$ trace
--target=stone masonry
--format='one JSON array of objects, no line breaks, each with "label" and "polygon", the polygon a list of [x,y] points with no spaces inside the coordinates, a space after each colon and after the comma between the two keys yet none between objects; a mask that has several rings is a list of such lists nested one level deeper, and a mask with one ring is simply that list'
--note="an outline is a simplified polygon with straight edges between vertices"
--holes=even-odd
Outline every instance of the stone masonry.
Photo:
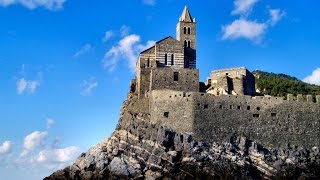
[{"label": "stone masonry", "polygon": [[214,142],[221,142],[227,140],[230,134],[234,133],[254,139],[271,147],[281,147],[289,143],[301,146],[320,146],[320,130],[319,126],[320,122],[320,100],[319,96],[313,97],[309,95],[305,97],[299,95],[295,97],[288,95],[287,100],[277,97],[272,97],[256,96],[255,87],[255,78],[251,72],[244,67],[216,70],[212,71],[205,84],[206,89],[204,93],[199,91],[199,71],[196,67],[196,22],[192,17],[187,7],[185,7],[177,25],[177,39],[170,36],[158,41],[155,45],[141,53],[137,63],[136,90],[138,98],[148,102],[148,113],[150,114],[152,122],[169,127],[178,132],[192,134],[198,141]]}]

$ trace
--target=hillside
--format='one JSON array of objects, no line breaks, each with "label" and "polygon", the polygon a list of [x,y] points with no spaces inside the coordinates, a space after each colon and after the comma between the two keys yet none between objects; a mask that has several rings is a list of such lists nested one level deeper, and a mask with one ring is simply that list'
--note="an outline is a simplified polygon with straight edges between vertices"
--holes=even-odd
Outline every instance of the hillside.
[{"label": "hillside", "polygon": [[313,85],[303,82],[300,80],[294,77],[288,76],[290,75],[270,73],[257,70],[253,72],[253,73],[256,78],[256,88],[259,89],[262,94],[274,96],[278,96],[282,97],[289,93],[290,94],[295,94],[293,95],[301,94],[305,95],[310,94],[314,96],[320,94],[320,86]]}]

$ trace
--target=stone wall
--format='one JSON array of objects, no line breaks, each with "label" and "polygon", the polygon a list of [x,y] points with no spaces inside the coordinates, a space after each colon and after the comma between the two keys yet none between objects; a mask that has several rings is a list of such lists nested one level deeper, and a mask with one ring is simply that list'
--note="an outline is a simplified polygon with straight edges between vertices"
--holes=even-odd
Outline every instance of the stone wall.
[{"label": "stone wall", "polygon": [[[199,90],[199,73],[198,69],[188,69],[182,68],[184,69],[164,68],[159,68],[155,69],[152,69],[151,74],[151,78],[150,90],[169,89],[181,91],[185,91],[198,92]],[[175,74],[176,76],[177,79],[175,79]]]},{"label": "stone wall", "polygon": [[212,87],[213,88],[226,88],[225,90],[230,94],[236,93],[238,95],[255,95],[255,78],[252,73],[242,66],[241,68],[232,68],[228,69],[216,70],[211,72],[211,76],[207,79],[207,84],[209,84],[208,80],[212,83],[210,83]]},{"label": "stone wall", "polygon": [[[161,123],[178,131],[193,133],[196,139],[202,141],[216,141],[221,142],[227,139],[232,133],[241,134],[256,140],[261,143],[273,147],[282,147],[289,143],[300,146],[306,146],[311,147],[320,145],[320,141],[318,137],[320,137],[320,102],[303,102],[283,100],[282,98],[272,97],[231,96],[215,96],[204,93],[189,93],[169,91],[153,91],[150,101],[150,112],[152,121]],[[169,116],[164,116],[166,111]]]},{"label": "stone wall", "polygon": [[156,123],[162,124],[163,126],[174,127],[178,127],[180,132],[192,132],[193,127],[194,107],[193,102],[191,97],[191,93],[186,93],[181,91],[163,90],[159,91],[155,90],[151,92],[150,101],[150,106],[151,122]]}]

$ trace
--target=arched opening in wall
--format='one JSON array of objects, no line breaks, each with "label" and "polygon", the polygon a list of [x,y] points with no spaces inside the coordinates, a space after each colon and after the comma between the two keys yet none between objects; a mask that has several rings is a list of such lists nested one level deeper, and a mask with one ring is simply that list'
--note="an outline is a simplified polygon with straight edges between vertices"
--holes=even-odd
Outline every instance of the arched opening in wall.
[{"label": "arched opening in wall", "polygon": [[185,27],[182,29],[184,30],[184,34],[186,34],[187,30],[187,28]]},{"label": "arched opening in wall", "polygon": [[187,41],[185,39],[184,43],[184,47],[187,47]]},{"label": "arched opening in wall", "polygon": [[192,43],[189,41],[188,42],[188,48],[192,47],[191,46],[190,44]]},{"label": "arched opening in wall", "polygon": [[251,109],[250,106],[247,106],[247,110],[250,110]]},{"label": "arched opening in wall", "polygon": [[165,54],[165,64],[166,66],[168,62],[167,61],[167,54]]},{"label": "arched opening in wall", "polygon": [[169,117],[169,112],[164,112],[164,117],[167,118]]},{"label": "arched opening in wall", "polygon": [[191,28],[189,26],[188,28],[188,34],[192,33],[191,32]]},{"label": "arched opening in wall", "polygon": [[174,54],[172,54],[171,57],[171,65],[174,65]]},{"label": "arched opening in wall", "polygon": [[259,111],[260,109],[260,107],[255,108]]},{"label": "arched opening in wall", "polygon": [[208,104],[205,104],[204,107],[204,109],[208,109]]},{"label": "arched opening in wall", "polygon": [[148,58],[147,61],[147,67],[150,67],[150,58]]},{"label": "arched opening in wall", "polygon": [[182,134],[181,136],[180,134],[180,142],[183,143],[183,139],[184,139]]}]

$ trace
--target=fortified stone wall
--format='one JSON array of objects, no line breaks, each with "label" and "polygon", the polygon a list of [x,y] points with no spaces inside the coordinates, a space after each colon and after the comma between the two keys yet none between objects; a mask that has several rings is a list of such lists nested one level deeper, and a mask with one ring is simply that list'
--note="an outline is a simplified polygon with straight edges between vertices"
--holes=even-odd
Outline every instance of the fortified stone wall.
[{"label": "fortified stone wall", "polygon": [[[161,123],[178,131],[193,133],[195,138],[200,141],[204,140],[210,142],[214,141],[221,142],[227,139],[233,133],[242,134],[268,146],[273,147],[282,147],[289,143],[300,146],[306,146],[311,147],[320,145],[320,126],[320,105],[319,96],[317,102],[303,102],[288,100],[283,100],[282,98],[272,97],[231,96],[215,96],[204,93],[188,93],[169,91],[153,91],[150,101],[150,112],[152,121]],[[165,116],[164,112],[168,112],[169,116]],[[183,115],[189,113],[186,117]]]},{"label": "fortified stone wall", "polygon": [[150,90],[170,89],[174,90],[183,91],[199,92],[199,70],[197,69],[188,69],[184,68],[184,69],[162,68],[158,68],[156,69],[152,69],[151,74],[151,79]]},{"label": "fortified stone wall", "polygon": [[209,84],[213,87],[220,88],[227,88],[225,89],[230,95],[234,91],[236,94],[241,95],[255,95],[255,78],[251,72],[249,72],[246,68],[242,67],[240,68],[232,68],[228,69],[216,70],[211,72],[211,76],[208,78],[207,82],[208,86]]},{"label": "fortified stone wall", "polygon": [[175,127],[181,132],[192,132],[193,128],[194,107],[193,103],[194,103],[191,97],[191,93],[186,93],[181,91],[163,90],[155,90],[151,92],[150,101],[150,106],[151,122],[155,123],[159,123],[165,126],[171,127]]}]

